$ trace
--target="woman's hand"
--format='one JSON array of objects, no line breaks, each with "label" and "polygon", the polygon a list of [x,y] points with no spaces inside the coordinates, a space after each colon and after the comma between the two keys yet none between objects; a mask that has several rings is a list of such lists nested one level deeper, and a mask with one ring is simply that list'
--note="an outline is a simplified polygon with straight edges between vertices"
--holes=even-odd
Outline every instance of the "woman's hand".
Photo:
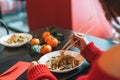
[{"label": "woman's hand", "polygon": [[[35,68],[35,66],[40,64],[40,62],[34,61],[33,60],[30,64],[29,68],[28,66],[28,71],[30,71],[34,66]],[[42,78],[42,79],[39,80],[49,80],[49,78],[45,77]]]},{"label": "woman's hand", "polygon": [[[79,50],[83,50],[88,43],[89,43],[87,39],[86,38],[83,33],[73,33],[72,37],[71,35],[71,40],[73,41],[71,41],[73,45],[79,49]],[[73,43],[77,40],[78,40],[74,45]]]},{"label": "woman's hand", "polygon": [[38,62],[36,61],[32,61],[30,64],[29,68],[28,66],[28,71],[34,67],[34,66],[38,65]]}]

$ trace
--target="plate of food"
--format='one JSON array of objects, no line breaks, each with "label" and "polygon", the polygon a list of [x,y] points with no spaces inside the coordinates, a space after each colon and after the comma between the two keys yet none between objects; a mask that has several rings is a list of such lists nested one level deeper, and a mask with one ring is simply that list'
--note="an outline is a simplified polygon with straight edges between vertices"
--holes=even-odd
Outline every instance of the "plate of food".
[{"label": "plate of food", "polygon": [[1,44],[8,47],[18,47],[22,46],[28,42],[32,39],[32,35],[28,33],[15,33],[8,35],[4,36],[1,38],[0,39],[0,44]]},{"label": "plate of food", "polygon": [[52,72],[59,73],[63,73],[71,71],[75,69],[80,66],[81,66],[82,62],[83,64],[84,59],[80,54],[74,51],[66,50],[67,51],[59,50],[58,51],[54,51],[46,54],[41,57],[38,61],[39,63],[47,65],[47,66],[50,70]]}]

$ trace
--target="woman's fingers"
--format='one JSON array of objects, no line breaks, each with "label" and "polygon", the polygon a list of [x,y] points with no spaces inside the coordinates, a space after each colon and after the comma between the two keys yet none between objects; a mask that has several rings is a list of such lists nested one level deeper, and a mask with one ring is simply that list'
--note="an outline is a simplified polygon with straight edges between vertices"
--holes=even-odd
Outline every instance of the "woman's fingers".
[{"label": "woman's fingers", "polygon": [[84,37],[84,33],[74,33],[74,35],[81,38]]},{"label": "woman's fingers", "polygon": [[86,37],[83,33],[77,33],[75,34],[77,38],[78,38],[83,42],[87,44],[89,43]]},{"label": "woman's fingers", "polygon": [[87,39],[86,40],[86,35],[85,37],[83,33],[74,33],[71,38],[72,39],[71,43],[74,43],[77,39],[78,42],[75,43],[74,46],[81,50],[89,43]]},{"label": "woman's fingers", "polygon": [[40,64],[40,61],[38,59],[38,64]]},{"label": "woman's fingers", "polygon": [[32,69],[35,65],[38,65],[37,61],[33,61],[30,63],[30,67],[29,65],[28,70]]}]

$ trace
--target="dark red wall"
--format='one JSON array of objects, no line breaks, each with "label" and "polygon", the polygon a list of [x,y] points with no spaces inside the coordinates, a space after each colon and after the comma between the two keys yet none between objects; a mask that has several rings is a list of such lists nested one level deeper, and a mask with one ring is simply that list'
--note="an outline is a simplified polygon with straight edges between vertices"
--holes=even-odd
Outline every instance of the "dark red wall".
[{"label": "dark red wall", "polygon": [[82,24],[84,24],[91,15],[93,18],[91,22],[81,31],[79,32],[83,32],[84,33],[94,25],[96,24],[97,26],[94,30],[89,33],[91,35],[103,38],[111,38],[113,34],[112,33],[112,28],[108,21],[106,20],[104,10],[103,10],[101,5],[99,1],[100,0],[26,0],[27,2],[27,12],[28,22],[30,29],[31,30],[40,29],[38,28],[47,27],[53,25],[55,25],[59,27],[62,27],[67,29],[71,29],[75,31],[78,31],[78,30]]},{"label": "dark red wall", "polygon": [[30,29],[30,30],[34,30],[42,27],[47,27],[53,25],[60,26],[58,27],[63,27],[68,29],[72,29],[71,22],[71,0],[25,0],[27,1],[26,3],[27,13],[28,21]]}]

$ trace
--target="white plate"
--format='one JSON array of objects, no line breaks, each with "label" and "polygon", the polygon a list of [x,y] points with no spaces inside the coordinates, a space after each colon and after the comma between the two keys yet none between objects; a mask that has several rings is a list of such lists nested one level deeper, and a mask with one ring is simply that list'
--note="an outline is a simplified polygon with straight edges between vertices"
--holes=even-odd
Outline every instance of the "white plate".
[{"label": "white plate", "polygon": [[[7,35],[1,38],[0,39],[0,44],[1,44],[8,47],[18,47],[22,46],[28,42],[32,39],[32,35],[27,33],[13,33],[13,34]],[[7,43],[8,39],[10,39],[12,35],[13,36],[15,34],[18,34],[20,36],[25,37],[23,42],[9,43]]]},{"label": "white plate", "polygon": [[[79,65],[73,68],[62,70],[52,70],[50,69],[51,72],[59,73],[63,73],[71,71],[75,69],[81,65],[83,63],[84,59],[79,53],[72,51],[69,50],[65,52],[65,54],[69,54],[74,57],[75,57],[75,59],[79,60]],[[47,65],[49,69],[50,66],[49,66],[45,63],[52,58],[50,57],[54,57],[60,55],[60,50],[56,51],[54,51],[46,54],[41,57],[38,61],[39,63]]]}]

